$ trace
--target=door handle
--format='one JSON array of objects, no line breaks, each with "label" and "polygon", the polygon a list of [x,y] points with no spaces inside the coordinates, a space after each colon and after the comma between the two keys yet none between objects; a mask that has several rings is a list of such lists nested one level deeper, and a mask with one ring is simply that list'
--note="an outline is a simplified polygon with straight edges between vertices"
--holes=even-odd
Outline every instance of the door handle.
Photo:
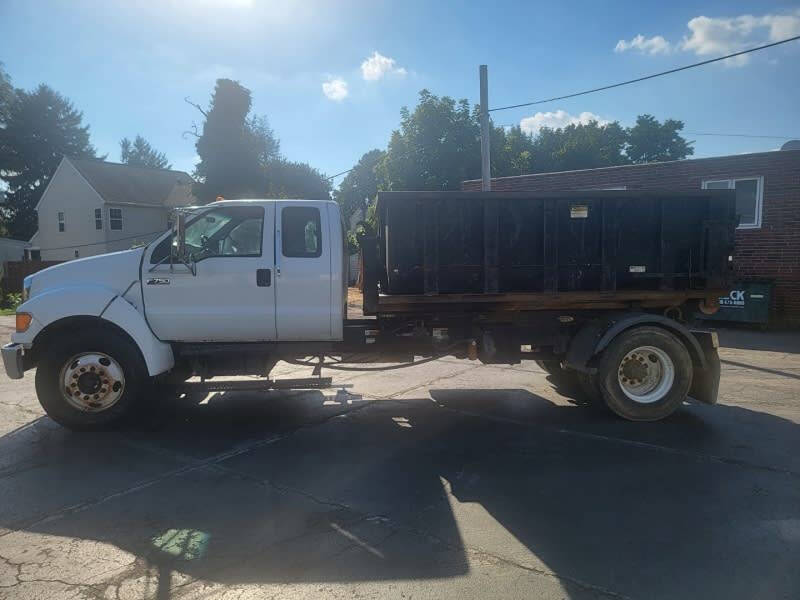
[{"label": "door handle", "polygon": [[257,269],[256,274],[256,282],[258,287],[269,287],[271,284],[271,269]]}]

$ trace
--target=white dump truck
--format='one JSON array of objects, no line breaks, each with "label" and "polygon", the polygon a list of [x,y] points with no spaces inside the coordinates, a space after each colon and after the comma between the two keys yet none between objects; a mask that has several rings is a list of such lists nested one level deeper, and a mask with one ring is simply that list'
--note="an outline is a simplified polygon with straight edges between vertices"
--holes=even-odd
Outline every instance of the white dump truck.
[{"label": "white dump truck", "polygon": [[[331,384],[320,372],[349,360],[413,365],[415,357],[458,356],[497,364],[536,360],[557,379],[572,381],[626,419],[655,421],[672,413],[689,395],[703,402],[715,403],[720,372],[714,332],[692,330],[685,324],[690,310],[714,311],[716,298],[724,294],[735,221],[731,194],[712,190],[691,198],[707,207],[691,223],[678,251],[661,250],[660,257],[614,255],[620,275],[598,269],[596,283],[589,264],[578,269],[558,258],[558,243],[575,244],[575,231],[589,244],[593,216],[599,212],[601,256],[612,251],[607,234],[611,201],[617,214],[629,215],[625,202],[658,202],[662,246],[670,240],[665,216],[679,200],[670,194],[639,196],[629,192],[590,192],[544,196],[532,194],[386,193],[379,196],[377,235],[362,235],[364,316],[347,319],[347,259],[345,234],[338,204],[325,200],[230,200],[178,211],[173,228],[142,248],[71,261],[26,277],[12,342],[1,349],[6,372],[16,380],[35,367],[37,396],[49,416],[66,427],[83,430],[105,428],[127,417],[145,399],[157,401],[165,388],[194,391],[322,387]],[[544,258],[528,259],[533,266],[522,272],[497,252],[511,237],[492,242],[492,224],[507,218],[526,219],[526,227],[544,231]],[[298,380],[272,380],[268,375],[279,359],[315,365],[314,377]],[[468,240],[469,218],[479,219],[480,240]],[[260,375],[261,379],[219,380],[222,375]],[[621,216],[612,231],[617,240],[626,226]],[[718,226],[709,250],[708,222]],[[517,226],[518,245],[531,237]],[[523,204],[533,213],[513,217]],[[561,243],[551,240],[554,227],[561,232]],[[456,248],[467,258],[447,258]],[[441,225],[446,217],[462,225]]]}]

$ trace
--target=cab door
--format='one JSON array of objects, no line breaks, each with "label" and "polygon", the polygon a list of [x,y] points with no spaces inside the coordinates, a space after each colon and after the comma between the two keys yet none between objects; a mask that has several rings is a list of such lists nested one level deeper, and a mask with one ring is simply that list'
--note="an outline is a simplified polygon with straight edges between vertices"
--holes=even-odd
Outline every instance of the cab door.
[{"label": "cab door", "polygon": [[217,205],[190,219],[186,226],[186,243],[195,258],[196,276],[184,265],[157,264],[167,257],[172,240],[170,235],[156,245],[145,257],[141,273],[147,320],[156,335],[164,341],[214,342],[270,341],[276,339],[274,269],[273,253],[274,243],[274,203],[262,205]]},{"label": "cab door", "polygon": [[331,254],[328,216],[324,203],[309,201],[282,201],[277,203],[275,247],[276,253],[275,276],[277,340],[286,341],[322,341],[332,339],[331,318]]}]

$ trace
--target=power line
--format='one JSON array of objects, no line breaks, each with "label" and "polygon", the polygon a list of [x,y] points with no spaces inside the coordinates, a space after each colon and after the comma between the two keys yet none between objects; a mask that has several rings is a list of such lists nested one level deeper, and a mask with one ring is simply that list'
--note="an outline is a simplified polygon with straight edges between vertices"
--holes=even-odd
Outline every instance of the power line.
[{"label": "power line", "polygon": [[326,178],[326,180],[330,180],[334,179],[351,171],[355,169],[355,167],[352,168],[347,170],[346,170]]},{"label": "power line", "polygon": [[[800,139],[800,135],[789,135],[785,136],[765,135],[754,134],[734,133],[697,132],[691,131],[681,132],[686,135],[705,136],[734,137],[749,138],[783,140]],[[510,127],[520,127],[520,123],[515,123],[511,124],[506,124],[496,125],[495,127],[507,128]]]},{"label": "power line", "polygon": [[694,132],[687,131],[686,135],[709,136],[732,137],[753,138],[784,140],[795,139],[800,139],[800,136],[784,136],[762,135],[747,134],[725,133]]},{"label": "power line", "polygon": [[783,44],[800,39],[800,35],[793,37],[756,47],[719,57],[687,65],[661,72],[618,83],[608,85],[584,91],[551,98],[501,107],[489,109],[489,112],[506,110],[551,102],[589,94],[623,86],[647,80],[697,67],[720,61]]}]

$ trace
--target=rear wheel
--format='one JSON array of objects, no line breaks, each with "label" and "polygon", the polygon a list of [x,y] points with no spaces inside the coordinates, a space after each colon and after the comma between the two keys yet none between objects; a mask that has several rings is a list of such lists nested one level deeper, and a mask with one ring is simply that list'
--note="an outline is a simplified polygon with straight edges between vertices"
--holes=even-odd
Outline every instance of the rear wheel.
[{"label": "rear wheel", "polygon": [[93,329],[66,334],[49,342],[40,359],[35,378],[37,395],[42,406],[50,417],[61,425],[74,430],[96,430],[108,428],[121,422],[131,413],[137,399],[150,383],[145,364],[137,348],[129,339],[117,331],[104,329]]},{"label": "rear wheel", "polygon": [[672,333],[656,327],[639,327],[624,332],[615,338],[600,358],[596,382],[609,408],[624,419],[639,421],[655,421],[666,417],[676,410],[685,399],[691,386],[692,374],[691,358],[684,344]]}]

